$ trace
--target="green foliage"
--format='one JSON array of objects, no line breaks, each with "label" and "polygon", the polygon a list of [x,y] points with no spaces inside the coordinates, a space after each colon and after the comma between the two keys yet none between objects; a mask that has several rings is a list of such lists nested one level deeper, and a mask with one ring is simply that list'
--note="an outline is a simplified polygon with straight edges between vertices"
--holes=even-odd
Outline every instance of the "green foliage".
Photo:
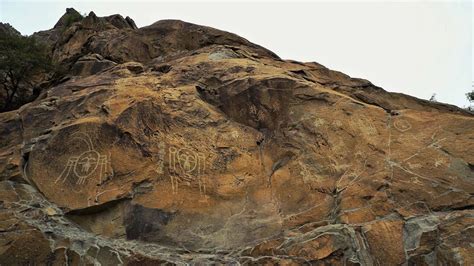
[{"label": "green foliage", "polygon": [[469,101],[470,102],[474,102],[474,89],[473,91],[466,93],[466,96]]},{"label": "green foliage", "polygon": [[0,107],[0,111],[4,111],[11,110],[31,100],[34,95],[34,83],[38,76],[52,70],[52,64],[48,53],[46,47],[40,44],[32,37],[26,37],[15,34],[0,34],[0,94],[1,98]]},{"label": "green foliage", "polygon": [[72,12],[74,13],[68,14],[67,14],[66,18],[65,16],[64,27],[66,29],[72,25],[75,22],[79,21],[83,19],[83,17],[80,13],[76,12]]}]

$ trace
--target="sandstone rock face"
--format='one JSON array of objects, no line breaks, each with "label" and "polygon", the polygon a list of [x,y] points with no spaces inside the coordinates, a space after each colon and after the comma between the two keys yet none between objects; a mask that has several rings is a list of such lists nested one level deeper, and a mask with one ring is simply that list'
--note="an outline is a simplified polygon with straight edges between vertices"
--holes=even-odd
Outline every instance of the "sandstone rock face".
[{"label": "sandstone rock face", "polygon": [[138,30],[132,20],[117,15],[103,18],[91,14],[64,30],[61,25],[36,35],[51,46],[55,58],[71,69],[59,84],[49,88],[35,101],[15,111],[0,114],[0,264],[140,265],[162,263],[179,263],[362,265],[474,265],[474,197],[474,116],[456,107],[421,100],[405,95],[386,92],[365,80],[355,79],[317,64],[282,60],[269,51],[233,34],[179,21],[161,21]]}]

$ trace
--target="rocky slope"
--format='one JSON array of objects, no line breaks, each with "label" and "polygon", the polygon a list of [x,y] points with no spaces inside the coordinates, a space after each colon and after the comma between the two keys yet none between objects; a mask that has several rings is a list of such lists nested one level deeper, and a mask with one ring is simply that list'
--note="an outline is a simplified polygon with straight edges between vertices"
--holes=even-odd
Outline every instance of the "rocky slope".
[{"label": "rocky slope", "polygon": [[405,95],[387,92],[365,80],[352,78],[318,64],[283,60],[270,51],[231,33],[175,20],[160,21],[138,29],[132,19],[120,16],[98,17],[92,13],[84,18],[67,19],[75,10],[69,9],[53,29],[34,34],[48,44],[55,59],[66,67],[67,75],[42,93],[39,98],[15,111],[0,114],[0,264],[137,265],[164,263],[387,265],[474,265],[474,116],[453,106],[429,102]]}]

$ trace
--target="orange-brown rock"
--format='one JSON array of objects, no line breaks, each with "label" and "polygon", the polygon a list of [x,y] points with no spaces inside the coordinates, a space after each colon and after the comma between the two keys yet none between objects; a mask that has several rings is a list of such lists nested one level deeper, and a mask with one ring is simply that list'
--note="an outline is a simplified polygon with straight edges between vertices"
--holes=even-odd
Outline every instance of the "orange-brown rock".
[{"label": "orange-brown rock", "polygon": [[387,92],[365,80],[356,79],[314,63],[303,63],[281,59],[273,53],[234,34],[180,21],[165,20],[137,29],[132,19],[117,15],[101,18],[92,13],[66,27],[60,20],[54,29],[35,34],[50,46],[55,59],[68,69],[67,75],[43,92],[38,99],[14,111],[0,114],[0,264],[104,264],[152,265],[158,263],[300,265],[400,265],[468,265],[473,263],[474,115],[451,105],[425,101],[406,95]]}]

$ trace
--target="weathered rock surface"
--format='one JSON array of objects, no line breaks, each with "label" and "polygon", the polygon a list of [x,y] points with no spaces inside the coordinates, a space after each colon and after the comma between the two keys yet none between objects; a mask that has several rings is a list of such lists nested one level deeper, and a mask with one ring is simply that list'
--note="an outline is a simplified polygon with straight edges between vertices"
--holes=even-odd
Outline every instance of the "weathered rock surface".
[{"label": "weathered rock surface", "polygon": [[92,13],[65,29],[61,21],[52,29],[35,35],[50,45],[55,58],[70,70],[60,83],[45,90],[39,98],[15,111],[0,114],[0,264],[65,264],[142,265],[148,263],[181,263],[361,265],[474,265],[474,115],[453,106],[429,102],[405,95],[387,92],[365,80],[355,79],[317,64],[282,60],[271,52],[231,33],[178,21],[160,21],[138,30],[132,20],[118,15],[101,18]]}]

